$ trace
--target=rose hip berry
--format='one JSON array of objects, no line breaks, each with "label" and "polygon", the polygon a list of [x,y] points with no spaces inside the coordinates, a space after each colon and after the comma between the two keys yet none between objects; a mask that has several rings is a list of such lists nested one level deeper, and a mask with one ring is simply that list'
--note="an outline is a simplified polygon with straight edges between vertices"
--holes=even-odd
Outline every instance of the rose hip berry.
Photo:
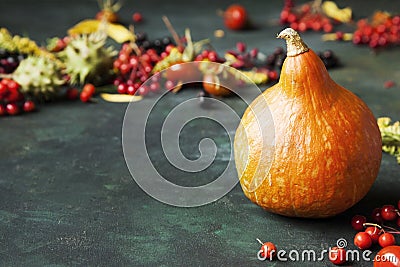
[{"label": "rose hip berry", "polygon": [[89,95],[91,96],[89,97],[93,96],[94,92],[95,94],[95,86],[93,84],[87,83],[89,84],[85,84],[82,90],[83,91],[87,93]]},{"label": "rose hip berry", "polygon": [[5,106],[0,104],[0,116],[3,116],[7,114],[7,111]]},{"label": "rose hip berry", "polygon": [[361,231],[364,230],[364,223],[368,222],[367,221],[366,217],[361,215],[356,215],[352,218],[351,223],[352,227],[357,231]]},{"label": "rose hip berry", "polygon": [[20,110],[17,104],[13,103],[10,103],[6,105],[6,108],[7,114],[11,115],[15,115],[19,114]]},{"label": "rose hip berry", "polygon": [[35,104],[32,100],[28,100],[24,102],[23,106],[23,110],[26,112],[31,112],[35,110],[36,108]]},{"label": "rose hip berry", "polygon": [[346,256],[346,250],[343,248],[334,247],[329,250],[329,259],[333,264],[338,265],[345,263],[347,261]]},{"label": "rose hip berry", "polygon": [[260,257],[270,260],[272,260],[275,256],[277,252],[277,249],[275,245],[271,242],[267,242],[263,243],[258,238],[257,241],[262,245],[259,252],[260,253]]},{"label": "rose hip berry", "polygon": [[248,19],[248,15],[246,9],[241,5],[237,4],[233,4],[227,8],[223,15],[224,19],[224,23],[227,28],[233,30],[241,30],[245,28],[247,24]]},{"label": "rose hip berry", "polygon": [[375,226],[370,226],[365,229],[365,232],[369,234],[371,238],[373,244],[374,243],[378,243],[378,240],[381,234],[382,230]]},{"label": "rose hip berry", "polygon": [[393,234],[389,233],[385,232],[387,233],[383,233],[379,238],[379,245],[383,248],[388,246],[395,245],[396,241],[395,240],[395,236],[394,238]]},{"label": "rose hip berry", "polygon": [[86,102],[85,103],[90,101],[91,97],[91,96],[88,92],[84,91],[83,90],[80,94],[80,99],[82,102]]},{"label": "rose hip berry", "polygon": [[372,244],[372,240],[369,234],[365,232],[360,232],[356,234],[354,238],[354,245],[358,247],[358,248],[362,250],[370,248]]},{"label": "rose hip berry", "polygon": [[143,17],[141,13],[137,12],[135,12],[134,14],[133,12],[132,19],[133,21],[137,23],[142,21],[143,19]]},{"label": "rose hip berry", "polygon": [[79,92],[77,88],[69,88],[68,90],[67,88],[66,94],[66,98],[69,100],[74,100],[78,99],[79,95]]},{"label": "rose hip berry", "polygon": [[396,219],[397,217],[397,213],[395,207],[392,205],[384,205],[381,209],[381,215],[382,219],[388,221],[392,221]]},{"label": "rose hip berry", "polygon": [[377,223],[381,223],[383,220],[381,213],[381,208],[376,208],[372,211],[371,218],[372,216],[372,221],[376,222]]},{"label": "rose hip berry", "polygon": [[122,83],[118,85],[117,88],[117,92],[120,94],[126,94],[127,92],[127,86],[128,88],[127,84]]}]

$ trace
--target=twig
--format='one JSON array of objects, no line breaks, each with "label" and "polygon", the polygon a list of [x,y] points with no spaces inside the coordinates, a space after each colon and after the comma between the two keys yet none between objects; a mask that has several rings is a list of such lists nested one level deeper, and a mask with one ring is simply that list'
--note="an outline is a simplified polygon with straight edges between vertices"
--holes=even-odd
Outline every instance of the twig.
[{"label": "twig", "polygon": [[183,47],[183,45],[179,37],[179,36],[173,27],[170,21],[167,16],[162,16],[162,19],[165,24],[167,28],[171,34],[178,47]]}]

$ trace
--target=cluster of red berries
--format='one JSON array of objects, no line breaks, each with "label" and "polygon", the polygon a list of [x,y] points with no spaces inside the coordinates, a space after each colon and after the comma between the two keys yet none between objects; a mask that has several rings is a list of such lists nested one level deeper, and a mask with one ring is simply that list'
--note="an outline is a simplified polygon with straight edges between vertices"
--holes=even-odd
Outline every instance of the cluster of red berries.
[{"label": "cluster of red berries", "polygon": [[288,25],[295,30],[302,32],[309,30],[317,31],[332,32],[333,28],[333,25],[330,19],[325,15],[317,8],[315,8],[309,3],[304,4],[298,7],[294,5],[293,0],[286,0],[283,8],[280,14],[280,23],[284,25]]},{"label": "cluster of red berries", "polygon": [[400,234],[400,231],[397,229],[388,225],[391,223],[396,225],[400,228],[400,200],[399,200],[397,209],[394,205],[385,205],[379,208],[375,208],[372,212],[371,217],[372,223],[367,222],[367,218],[362,215],[356,215],[352,218],[351,223],[352,227],[358,232],[354,238],[354,243],[358,248],[363,250],[370,248],[374,244],[379,244],[383,248],[389,246],[396,245],[396,239],[394,234]]},{"label": "cluster of red berries", "polygon": [[[279,78],[278,69],[279,71],[282,65],[275,64],[277,57],[276,51],[272,54],[267,56],[261,52],[260,52],[258,48],[247,49],[245,42],[237,42],[235,50],[231,49],[226,51],[226,57],[230,60],[234,58],[233,62],[231,66],[237,69],[252,69],[256,67],[258,72],[267,74],[268,81],[274,81]],[[284,52],[282,49],[282,55]]]},{"label": "cluster of red berries", "polygon": [[226,60],[222,58],[221,58],[215,50],[205,49],[199,54],[195,57],[194,61],[201,61],[205,60],[213,62],[222,63]]},{"label": "cluster of red berries", "polygon": [[35,111],[36,107],[35,103],[31,100],[25,99],[24,95],[20,91],[20,85],[15,81],[11,79],[5,78],[0,81],[0,116],[9,115],[17,115],[23,112],[30,112]]},{"label": "cluster of red berries", "polygon": [[226,51],[227,54],[235,59],[231,66],[238,69],[249,68],[254,67],[257,63],[259,52],[257,48],[254,48],[250,50],[248,50],[245,43],[243,42],[237,42],[236,45],[236,50],[230,50]]},{"label": "cluster of red berries", "polygon": [[131,43],[125,43],[119,52],[118,58],[114,62],[114,67],[118,74],[113,84],[118,87],[117,88],[118,93],[134,95],[137,91],[141,95],[147,95],[152,90],[157,91],[160,86],[141,86],[146,80],[150,78],[154,66],[160,59],[160,57],[154,49],[149,49],[145,51],[139,51],[135,50]]},{"label": "cluster of red berries", "polygon": [[366,19],[362,19],[357,22],[357,28],[353,35],[353,43],[358,45],[363,44],[367,45],[372,48],[385,47],[385,46],[394,45],[400,44],[400,15],[392,16],[386,13],[380,12],[375,14],[371,22]]},{"label": "cluster of red berries", "polygon": [[81,93],[77,88],[73,87],[69,88],[66,90],[66,95],[65,95],[68,100],[75,100],[79,98],[82,102],[86,103],[91,101],[96,91],[95,85],[88,83],[84,85],[81,91]]}]

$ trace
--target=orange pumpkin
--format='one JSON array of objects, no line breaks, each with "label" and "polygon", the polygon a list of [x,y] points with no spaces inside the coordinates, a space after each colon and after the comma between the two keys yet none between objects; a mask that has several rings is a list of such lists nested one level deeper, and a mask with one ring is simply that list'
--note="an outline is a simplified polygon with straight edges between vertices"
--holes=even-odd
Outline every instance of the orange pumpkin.
[{"label": "orange pumpkin", "polygon": [[351,92],[334,82],[330,77],[323,63],[315,52],[308,48],[296,31],[288,27],[277,36],[286,40],[287,46],[287,57],[283,65],[279,82],[265,91],[251,103],[245,112],[235,135],[234,152],[236,166],[243,191],[248,198],[268,211],[287,216],[316,218],[329,217],[340,213],[351,207],[365,196],[377,177],[382,156],[380,132],[373,114],[364,102]]}]

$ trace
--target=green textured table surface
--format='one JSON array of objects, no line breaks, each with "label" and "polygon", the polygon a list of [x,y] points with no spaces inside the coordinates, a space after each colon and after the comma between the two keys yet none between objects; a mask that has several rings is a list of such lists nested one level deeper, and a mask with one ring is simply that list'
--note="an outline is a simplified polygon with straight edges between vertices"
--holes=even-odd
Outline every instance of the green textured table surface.
[{"label": "green textured table surface", "polygon": [[[334,245],[339,238],[345,238],[352,250],[354,232],[349,223],[352,216],[359,213],[368,215],[374,207],[397,202],[400,194],[399,173],[400,168],[393,157],[384,154],[378,179],[366,197],[354,207],[337,217],[321,220],[294,219],[270,214],[250,202],[243,194],[239,185],[214,203],[194,208],[182,208],[164,204],[147,195],[133,180],[125,162],[122,146],[122,126],[127,104],[108,103],[99,99],[98,103],[62,102],[42,105],[36,114],[0,118],[0,266],[287,266],[332,266],[326,258],[320,262],[262,262],[257,259],[258,244],[255,238],[274,242],[280,249],[313,250],[317,253]],[[138,31],[146,31],[152,39],[169,34],[160,17],[166,14],[180,33],[188,26],[196,40],[210,37],[214,47],[220,52],[234,47],[237,41],[244,40],[249,47],[257,47],[267,55],[284,43],[274,37],[283,27],[269,24],[271,20],[276,20],[282,5],[281,1],[243,1],[258,29],[245,32],[226,31],[226,37],[218,39],[213,37],[214,30],[224,27],[215,11],[226,7],[231,1],[190,2],[186,1],[125,1],[120,15],[127,22],[134,11],[140,11],[146,20],[136,27]],[[350,43],[322,42],[320,33],[303,33],[304,41],[316,51],[332,49],[343,63],[343,67],[330,71],[331,76],[340,84],[350,89],[363,99],[377,116],[389,116],[396,120],[400,119],[400,88],[383,89],[384,81],[391,79],[400,83],[400,48],[391,49],[375,54],[365,47],[356,47]],[[160,142],[160,126],[168,112],[179,103],[196,97],[200,89],[192,88],[179,93],[166,95],[150,116],[146,131],[147,152],[159,172],[178,184],[200,185],[210,181],[227,167],[231,150],[228,137],[220,126],[206,119],[194,120],[182,129],[180,143],[183,154],[194,159],[200,155],[197,146],[202,137],[214,138],[218,149],[215,164],[201,174],[184,173],[172,168],[162,153]],[[40,43],[49,37],[64,35],[69,27],[82,19],[93,16],[97,10],[97,1],[57,1],[3,0],[0,6],[0,26],[6,27],[14,34],[28,35]],[[369,16],[377,9],[400,12],[398,1],[337,1],[353,8],[357,18]],[[241,115],[244,110],[245,104],[234,97],[223,101]],[[353,261],[352,266],[372,266],[372,262]],[[155,97],[142,100],[141,105],[148,106],[153,104]],[[208,113],[218,112],[218,108],[209,108]],[[137,111],[137,119],[147,114]],[[141,158],[146,151],[135,151]]]}]

